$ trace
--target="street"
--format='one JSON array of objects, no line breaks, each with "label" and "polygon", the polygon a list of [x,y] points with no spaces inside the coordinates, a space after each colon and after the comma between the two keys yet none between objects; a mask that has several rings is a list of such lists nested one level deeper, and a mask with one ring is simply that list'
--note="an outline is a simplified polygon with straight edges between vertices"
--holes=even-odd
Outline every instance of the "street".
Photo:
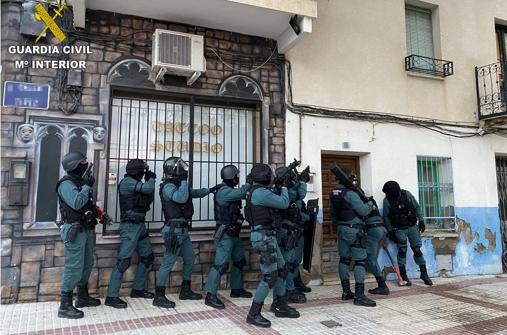
[{"label": "street", "polygon": [[[358,307],[349,302],[341,302],[341,288],[335,285],[312,287],[313,291],[307,295],[309,301],[303,305],[294,305],[301,313],[300,319],[279,319],[269,312],[269,305],[264,305],[263,314],[272,321],[272,329],[257,328],[246,324],[245,319],[251,299],[229,299],[229,291],[221,291],[220,296],[227,306],[225,310],[216,310],[204,305],[203,301],[179,301],[176,295],[169,295],[170,299],[176,302],[176,310],[164,310],[151,306],[151,300],[125,298],[130,306],[123,310],[102,306],[95,308],[84,308],[85,318],[77,320],[61,319],[57,317],[58,302],[22,303],[1,306],[2,334],[34,335],[53,334],[78,334],[82,335],[103,334],[174,334],[285,334],[289,335],[326,334],[493,334],[507,334],[507,275],[494,276],[472,276],[448,278],[434,278],[434,287],[425,287],[420,280],[414,280],[412,287],[396,287],[394,282],[387,283],[393,292],[388,296],[375,296],[378,306],[374,308]],[[366,288],[371,288],[373,283],[369,282]],[[265,302],[271,302],[270,296]]]}]

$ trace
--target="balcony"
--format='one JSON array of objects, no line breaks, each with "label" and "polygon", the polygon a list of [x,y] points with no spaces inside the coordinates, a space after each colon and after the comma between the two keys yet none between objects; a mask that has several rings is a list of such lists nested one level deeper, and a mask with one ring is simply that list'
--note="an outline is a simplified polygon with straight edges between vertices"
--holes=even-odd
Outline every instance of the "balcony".
[{"label": "balcony", "polygon": [[476,77],[478,109],[478,116],[480,120],[489,119],[500,117],[507,115],[507,90],[505,78],[507,67],[507,62],[499,62],[475,68],[476,72]]},{"label": "balcony", "polygon": [[412,55],[405,57],[405,67],[406,71],[419,73],[421,74],[439,77],[445,77],[453,75],[453,62],[439,59],[416,55]]}]

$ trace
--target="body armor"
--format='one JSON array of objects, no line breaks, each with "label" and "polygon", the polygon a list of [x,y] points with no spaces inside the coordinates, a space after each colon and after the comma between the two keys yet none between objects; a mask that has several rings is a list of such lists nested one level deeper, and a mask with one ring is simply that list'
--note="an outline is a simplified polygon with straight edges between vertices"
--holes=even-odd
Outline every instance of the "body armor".
[{"label": "body armor", "polygon": [[246,220],[248,221],[251,227],[257,226],[261,226],[265,229],[272,230],[274,221],[273,212],[271,208],[263,206],[253,205],[251,201],[252,195],[254,191],[260,188],[268,188],[265,186],[260,184],[256,184],[250,188],[247,193],[245,211]]},{"label": "body armor", "polygon": [[405,190],[401,190],[399,199],[394,200],[388,199],[391,209],[390,207],[389,217],[391,221],[392,226],[396,228],[408,227],[417,224],[417,219],[416,210],[409,200]]},{"label": "body armor", "polygon": [[334,212],[336,215],[336,220],[340,222],[346,222],[352,220],[358,216],[347,201],[345,199],[345,195],[352,190],[347,189],[344,185],[339,185],[332,190],[330,198],[331,200],[331,205],[333,206]]},{"label": "body armor", "polygon": [[69,175],[66,175],[57,183],[56,190],[58,194],[60,212],[61,214],[61,221],[64,223],[72,223],[79,222],[84,226],[91,229],[97,224],[96,217],[96,207],[91,193],[89,194],[89,198],[86,204],[79,210],[75,210],[67,204],[57,191],[62,182],[69,180],[78,188],[80,192],[84,184],[82,179]]},{"label": "body armor", "polygon": [[172,200],[166,200],[163,195],[163,188],[169,183],[178,186],[174,181],[164,181],[161,186],[159,192],[161,200],[162,207],[166,224],[173,219],[178,219],[183,218],[188,221],[190,221],[193,215],[194,211],[192,199],[191,195],[191,191],[189,188],[189,196],[187,200],[184,204],[180,204]]},{"label": "body armor", "polygon": [[[219,225],[229,225],[227,232],[236,235],[240,232],[243,221],[243,217],[241,213],[241,200],[236,201],[227,203],[227,205],[220,205],[215,196],[214,203],[214,216],[217,223],[217,229]],[[221,186],[224,187],[225,185]]]},{"label": "body armor", "polygon": [[[143,219],[141,220],[139,216],[133,216],[131,217],[127,211],[133,211],[133,212],[146,214],[150,210],[151,196],[144,194],[140,192],[136,192],[133,194],[125,195],[118,191],[119,195],[119,202],[121,215],[119,219],[123,222],[141,222],[145,220]],[[121,182],[118,188],[120,188]]]}]

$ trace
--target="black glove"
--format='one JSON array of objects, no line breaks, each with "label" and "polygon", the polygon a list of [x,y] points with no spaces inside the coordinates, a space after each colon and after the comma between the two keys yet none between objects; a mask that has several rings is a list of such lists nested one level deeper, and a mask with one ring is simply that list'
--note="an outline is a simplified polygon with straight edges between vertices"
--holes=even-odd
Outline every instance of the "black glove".
[{"label": "black glove", "polygon": [[209,192],[215,194],[222,186],[222,184],[217,184],[219,185],[216,185],[209,189]]},{"label": "black glove", "polygon": [[419,232],[423,233],[424,232],[426,227],[425,226],[424,221],[420,220],[418,223],[418,226]]},{"label": "black glove", "polygon": [[94,179],[93,175],[89,174],[90,175],[85,175],[83,178],[83,183],[88,186],[93,187],[95,181],[95,177]]},{"label": "black glove", "polygon": [[398,241],[396,237],[395,231],[393,230],[392,230],[388,232],[388,236],[391,241],[395,243],[398,243]]},{"label": "black glove", "polygon": [[246,182],[251,185],[253,185],[254,182],[252,177],[251,174],[248,174],[246,177]]},{"label": "black glove", "polygon": [[156,179],[156,174],[153,172],[149,170],[147,171],[146,172],[144,177],[146,181],[150,179]]},{"label": "black glove", "polygon": [[178,176],[181,182],[182,181],[189,179],[188,178],[188,171],[184,171]]}]

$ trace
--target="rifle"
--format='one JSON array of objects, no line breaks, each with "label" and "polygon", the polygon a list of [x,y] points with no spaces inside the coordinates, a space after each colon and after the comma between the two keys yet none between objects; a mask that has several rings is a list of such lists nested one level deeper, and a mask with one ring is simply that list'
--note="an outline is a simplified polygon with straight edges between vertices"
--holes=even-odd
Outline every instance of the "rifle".
[{"label": "rifle", "polygon": [[84,178],[86,176],[88,176],[92,174],[93,164],[94,163],[89,162],[87,168],[84,172],[82,176]]},{"label": "rifle", "polygon": [[302,163],[296,159],[294,159],[294,161],[288,165],[287,170],[279,176],[278,176],[270,183],[269,188],[270,188],[284,180],[287,175],[292,171],[290,170],[295,170],[297,174],[297,172],[296,167],[300,165]]},{"label": "rifle", "polygon": [[306,183],[310,181],[310,168],[308,165],[302,172],[298,174],[298,180]]}]

